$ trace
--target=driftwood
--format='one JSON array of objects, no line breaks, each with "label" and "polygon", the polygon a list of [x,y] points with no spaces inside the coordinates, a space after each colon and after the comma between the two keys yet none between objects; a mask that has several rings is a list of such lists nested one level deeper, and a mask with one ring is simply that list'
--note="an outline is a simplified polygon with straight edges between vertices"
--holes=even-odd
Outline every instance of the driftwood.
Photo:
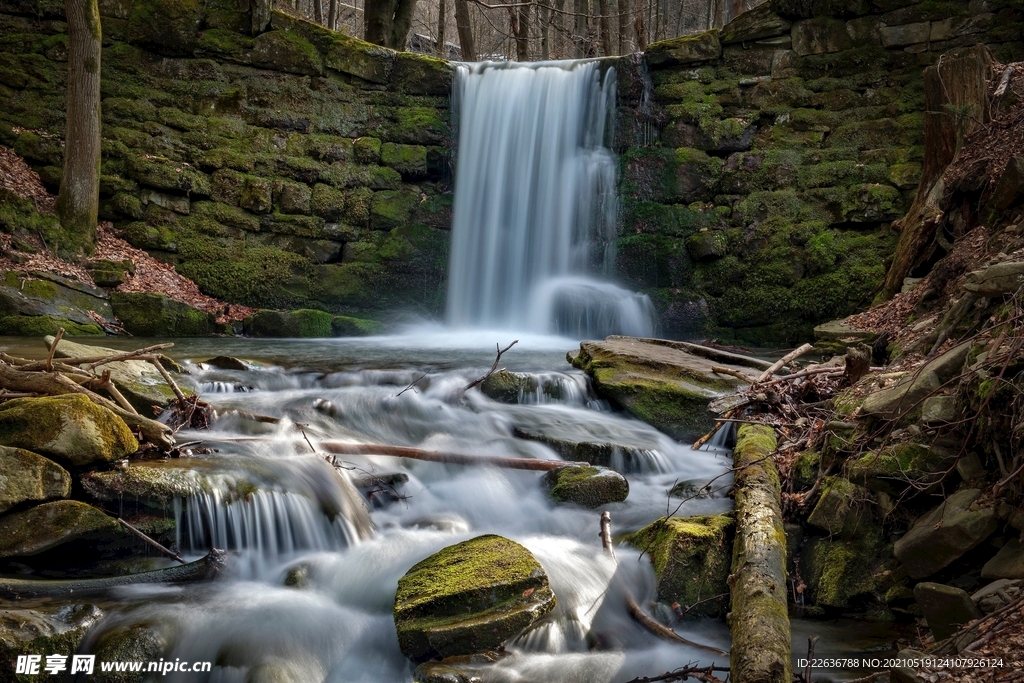
[{"label": "driftwood", "polygon": [[736,370],[719,366],[712,366],[712,372],[718,374],[723,374],[732,376],[743,381],[751,383],[754,382],[754,378]]},{"label": "driftwood", "polygon": [[81,386],[60,373],[30,372],[15,368],[5,363],[0,363],[0,385],[7,389],[23,392],[53,396],[75,393],[84,394],[94,402],[116,413],[131,429],[140,431],[145,439],[163,448],[169,448],[175,445],[171,429],[165,425],[153,420],[128,411],[113,401],[105,398]]},{"label": "driftwood", "polygon": [[728,580],[731,592],[731,670],[733,683],[791,683],[791,641],[786,588],[786,548],[781,509],[781,493],[778,473],[771,456],[777,444],[772,427],[740,426],[734,455],[736,472],[734,485],[736,528],[732,565],[733,571]]},{"label": "driftwood", "polygon": [[209,554],[199,560],[188,564],[157,570],[121,576],[84,579],[65,579],[57,580],[0,578],[0,599],[19,599],[45,597],[62,597],[99,592],[121,586],[152,583],[184,583],[204,581],[212,579],[223,569],[225,562],[225,554],[223,550],[212,549]]},{"label": "driftwood", "polygon": [[462,394],[482,383],[496,371],[502,355],[519,342],[515,340],[502,350],[496,343],[496,357],[490,369],[482,376],[466,385],[462,390]]},{"label": "driftwood", "polygon": [[[87,357],[60,359],[63,364],[71,366],[78,366],[90,371],[101,365],[109,363],[131,360],[138,360],[140,356],[146,356],[153,355],[153,352],[172,347],[174,343],[164,343],[132,351],[114,354],[110,354]],[[20,368],[24,370],[31,371],[45,370],[45,363],[41,361],[26,361]],[[51,346],[51,350],[56,343],[56,340]]]},{"label": "driftwood", "polygon": [[166,556],[177,561],[183,565],[187,564],[185,560],[178,555],[136,528],[132,525],[118,517],[117,522],[128,531],[145,542],[153,547]]},{"label": "driftwood", "polygon": [[758,383],[764,382],[768,380],[779,370],[797,358],[805,354],[813,349],[813,345],[809,344],[804,344],[787,354],[773,364],[760,375],[756,381]]}]

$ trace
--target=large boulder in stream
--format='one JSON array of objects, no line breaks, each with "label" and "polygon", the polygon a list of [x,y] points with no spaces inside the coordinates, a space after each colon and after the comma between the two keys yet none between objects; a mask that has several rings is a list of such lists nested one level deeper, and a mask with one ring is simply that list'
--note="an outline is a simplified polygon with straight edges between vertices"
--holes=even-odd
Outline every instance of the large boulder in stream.
[{"label": "large boulder in stream", "polygon": [[69,500],[63,500],[44,504],[0,518],[0,557],[18,557],[35,555],[69,542],[81,540],[107,540],[113,537],[126,536],[114,518],[85,503]]},{"label": "large boulder in stream", "polygon": [[543,567],[526,548],[501,536],[485,535],[445,548],[415,565],[399,580],[393,613],[401,652],[415,662],[495,650],[527,628],[554,607],[556,601]]},{"label": "large boulder in stream", "polygon": [[138,443],[125,422],[117,415],[80,394],[70,394],[51,397],[17,399],[9,401],[0,406],[0,444],[23,449],[53,457],[76,466],[110,462],[121,459],[138,450]]},{"label": "large boulder in stream", "polygon": [[0,513],[26,502],[39,502],[67,497],[70,491],[71,480],[70,475],[65,469],[48,459],[23,449],[0,446]]},{"label": "large boulder in stream", "polygon": [[713,372],[712,367],[723,367],[756,378],[762,370],[745,364],[749,358],[705,348],[708,357],[693,352],[700,348],[689,344],[659,340],[611,336],[602,341],[586,341],[581,343],[579,352],[568,355],[568,360],[591,377],[599,394],[613,401],[638,418],[675,438],[692,439],[708,431],[714,423],[707,407],[710,400],[735,392],[746,384],[736,377]]},{"label": "large boulder in stream", "polygon": [[102,618],[103,612],[92,604],[47,604],[28,609],[0,609],[0,670],[8,676],[2,680],[20,683],[27,683],[39,680],[40,675],[15,674],[17,656],[27,654],[63,655],[70,658],[77,650],[87,631]]},{"label": "large boulder in stream", "polygon": [[606,468],[583,465],[568,465],[548,471],[542,478],[542,482],[550,498],[557,503],[574,503],[591,509],[613,502],[623,502],[629,495],[629,484],[625,477],[615,471]]},{"label": "large boulder in stream", "polygon": [[[722,616],[727,610],[729,589],[727,582],[730,570],[734,521],[730,515],[717,515],[683,518],[662,518],[641,529],[630,537],[629,544],[650,556],[658,582],[657,595],[659,600],[670,604],[677,603],[684,609],[690,607],[689,616]],[[719,595],[726,595],[721,599],[708,599]]]},{"label": "large boulder in stream", "polygon": [[[129,360],[104,364],[102,368],[110,371],[112,381],[125,398],[143,415],[153,415],[152,406],[167,407],[177,397],[153,365],[144,361]],[[55,354],[55,358],[86,358],[113,355],[121,352],[113,349],[76,343],[62,339],[58,345]],[[48,335],[44,340],[48,350],[54,342],[54,337]],[[186,388],[181,389],[187,394],[192,393]]]}]

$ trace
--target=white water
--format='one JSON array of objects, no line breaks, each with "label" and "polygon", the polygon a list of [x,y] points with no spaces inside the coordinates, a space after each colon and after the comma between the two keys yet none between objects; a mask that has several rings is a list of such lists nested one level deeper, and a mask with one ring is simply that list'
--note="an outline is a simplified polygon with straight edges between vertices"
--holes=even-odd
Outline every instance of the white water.
[{"label": "white water", "polygon": [[[644,605],[654,598],[654,577],[647,559],[620,545],[617,567],[604,556],[597,536],[599,511],[551,504],[543,493],[537,472],[443,465],[381,457],[347,457],[348,469],[336,476],[309,448],[293,425],[301,423],[310,439],[381,442],[496,456],[558,458],[546,445],[514,437],[515,429],[582,432],[618,440],[651,458],[645,465],[627,468],[631,492],[626,502],[609,505],[617,535],[640,527],[665,513],[668,489],[677,481],[703,482],[723,472],[731,463],[724,450],[695,452],[634,419],[613,412],[592,393],[581,373],[566,369],[567,342],[549,339],[547,349],[522,341],[502,362],[513,370],[533,373],[535,390],[524,393],[518,405],[500,404],[474,391],[454,402],[456,391],[486,370],[494,356],[486,351],[412,347],[415,340],[407,337],[405,352],[396,338],[302,342],[193,341],[175,347],[199,358],[247,350],[250,358],[331,358],[332,362],[289,369],[271,364],[249,371],[221,371],[190,365],[192,384],[222,389],[204,396],[220,411],[234,407],[284,418],[282,425],[257,424],[230,417],[219,421],[212,432],[181,433],[179,440],[213,439],[218,452],[182,463],[201,473],[207,492],[179,503],[183,553],[196,558],[211,544],[230,547],[229,572],[211,584],[181,588],[134,588],[118,593],[121,603],[92,632],[91,639],[120,624],[159,623],[169,628],[164,658],[215,662],[211,675],[167,674],[166,681],[255,683],[260,666],[276,666],[292,683],[410,683],[414,666],[399,653],[391,612],[398,579],[416,562],[448,545],[488,532],[511,537],[531,550],[547,571],[559,605],[544,622],[511,643],[508,657],[478,673],[485,683],[620,683],[636,676],[657,674],[690,661],[712,662],[705,652],[659,641],[636,624],[627,614],[618,584],[629,585]],[[401,499],[368,512],[352,509],[349,480],[366,472],[407,474]],[[727,648],[729,635],[723,623],[706,621],[677,624],[676,629],[691,639]],[[688,501],[679,514],[709,514],[732,507],[722,491],[714,497]],[[300,590],[283,585],[289,569],[304,567],[309,583]],[[395,395],[426,372],[414,390]],[[235,386],[251,387],[249,392],[225,391]],[[266,441],[239,441],[260,434]]]},{"label": "white water", "polygon": [[494,327],[566,335],[576,339],[619,334],[650,336],[654,330],[654,309],[649,299],[612,283],[617,222],[617,162],[608,148],[615,102],[615,71],[592,61],[527,64],[476,64],[459,67],[452,106],[457,110],[459,132],[447,310],[448,323],[460,327]]}]

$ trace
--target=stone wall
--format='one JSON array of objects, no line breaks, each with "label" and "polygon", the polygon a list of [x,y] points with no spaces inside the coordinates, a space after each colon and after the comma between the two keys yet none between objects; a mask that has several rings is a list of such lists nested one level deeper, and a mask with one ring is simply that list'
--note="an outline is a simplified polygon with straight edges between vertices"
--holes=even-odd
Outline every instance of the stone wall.
[{"label": "stone wall", "polygon": [[[276,12],[262,19],[237,0],[100,0],[103,28],[103,150],[100,218],[112,220],[129,241],[170,262],[209,294],[234,302],[279,307],[312,306],[338,312],[374,313],[398,306],[433,313],[442,307],[450,222],[449,97],[453,67],[429,57],[385,50]],[[0,143],[12,146],[34,166],[53,190],[60,184],[67,49],[63,3],[46,0],[0,0]]]},{"label": "stone wall", "polygon": [[643,62],[624,59],[618,63],[620,100],[619,151],[621,155],[623,219],[618,247],[618,268],[627,285],[650,293],[660,311],[665,335],[684,336],[703,328],[722,339],[765,344],[805,342],[815,323],[842,316],[868,304],[881,284],[897,235],[891,222],[903,216],[916,188],[923,158],[924,115],[923,70],[947,50],[986,42],[1000,62],[1024,59],[1021,30],[1024,2],[999,0],[946,1],[926,0],[773,0],[739,17],[724,29],[650,45]]}]

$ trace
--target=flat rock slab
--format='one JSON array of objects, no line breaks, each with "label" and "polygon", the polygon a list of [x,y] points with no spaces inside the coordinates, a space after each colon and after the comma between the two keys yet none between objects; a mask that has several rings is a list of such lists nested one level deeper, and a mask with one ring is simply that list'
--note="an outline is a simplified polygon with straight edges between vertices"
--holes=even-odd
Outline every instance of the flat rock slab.
[{"label": "flat rock slab", "polygon": [[937,641],[950,637],[964,625],[974,619],[983,615],[969,594],[961,589],[942,584],[926,582],[917,585],[914,589],[915,600],[922,611]]},{"label": "flat rock slab", "polygon": [[894,554],[903,564],[911,578],[923,578],[938,572],[981,543],[993,533],[999,524],[999,519],[994,509],[987,507],[971,508],[981,493],[981,489],[965,489],[954,494],[933,510],[919,518],[907,533],[894,544]]},{"label": "flat rock slab", "polygon": [[690,439],[706,432],[714,423],[707,407],[710,400],[733,393],[748,385],[736,377],[713,372],[711,367],[724,367],[755,379],[762,373],[760,369],[706,358],[676,347],[650,340],[613,336],[601,341],[586,341],[581,343],[579,352],[568,356],[569,361],[591,377],[599,394],[613,401],[638,418],[675,438]]},{"label": "flat rock slab", "polygon": [[85,503],[68,500],[64,500],[37,506],[25,511],[8,515],[0,519],[0,557],[32,556],[69,542],[86,539],[107,538],[115,536],[126,536],[114,518]]},{"label": "flat rock slab", "polygon": [[15,506],[28,501],[39,502],[68,497],[70,490],[71,480],[70,475],[65,469],[52,461],[35,453],[21,449],[0,446],[0,513],[5,512]]},{"label": "flat rock slab", "polygon": [[845,319],[832,321],[818,325],[814,329],[814,336],[816,340],[823,341],[856,341],[869,342],[874,340],[878,336],[876,332],[856,328]]},{"label": "flat rock slab", "polygon": [[[152,416],[152,406],[166,407],[177,397],[153,365],[144,361],[129,360],[105,364],[102,368],[110,370],[112,382],[141,415]],[[96,346],[81,344],[62,339],[55,353],[55,358],[84,358],[116,354],[122,351]],[[54,337],[48,335],[44,340],[48,350],[52,344]]]},{"label": "flat rock slab", "polygon": [[982,577],[989,579],[1024,579],[1024,550],[1017,539],[1012,539],[1005,544],[994,557],[985,564],[982,569]]},{"label": "flat rock slab", "polygon": [[485,535],[445,548],[415,565],[399,581],[393,611],[401,652],[415,662],[499,649],[506,641],[520,633],[553,608],[556,601],[543,568],[526,548],[501,536]]}]

